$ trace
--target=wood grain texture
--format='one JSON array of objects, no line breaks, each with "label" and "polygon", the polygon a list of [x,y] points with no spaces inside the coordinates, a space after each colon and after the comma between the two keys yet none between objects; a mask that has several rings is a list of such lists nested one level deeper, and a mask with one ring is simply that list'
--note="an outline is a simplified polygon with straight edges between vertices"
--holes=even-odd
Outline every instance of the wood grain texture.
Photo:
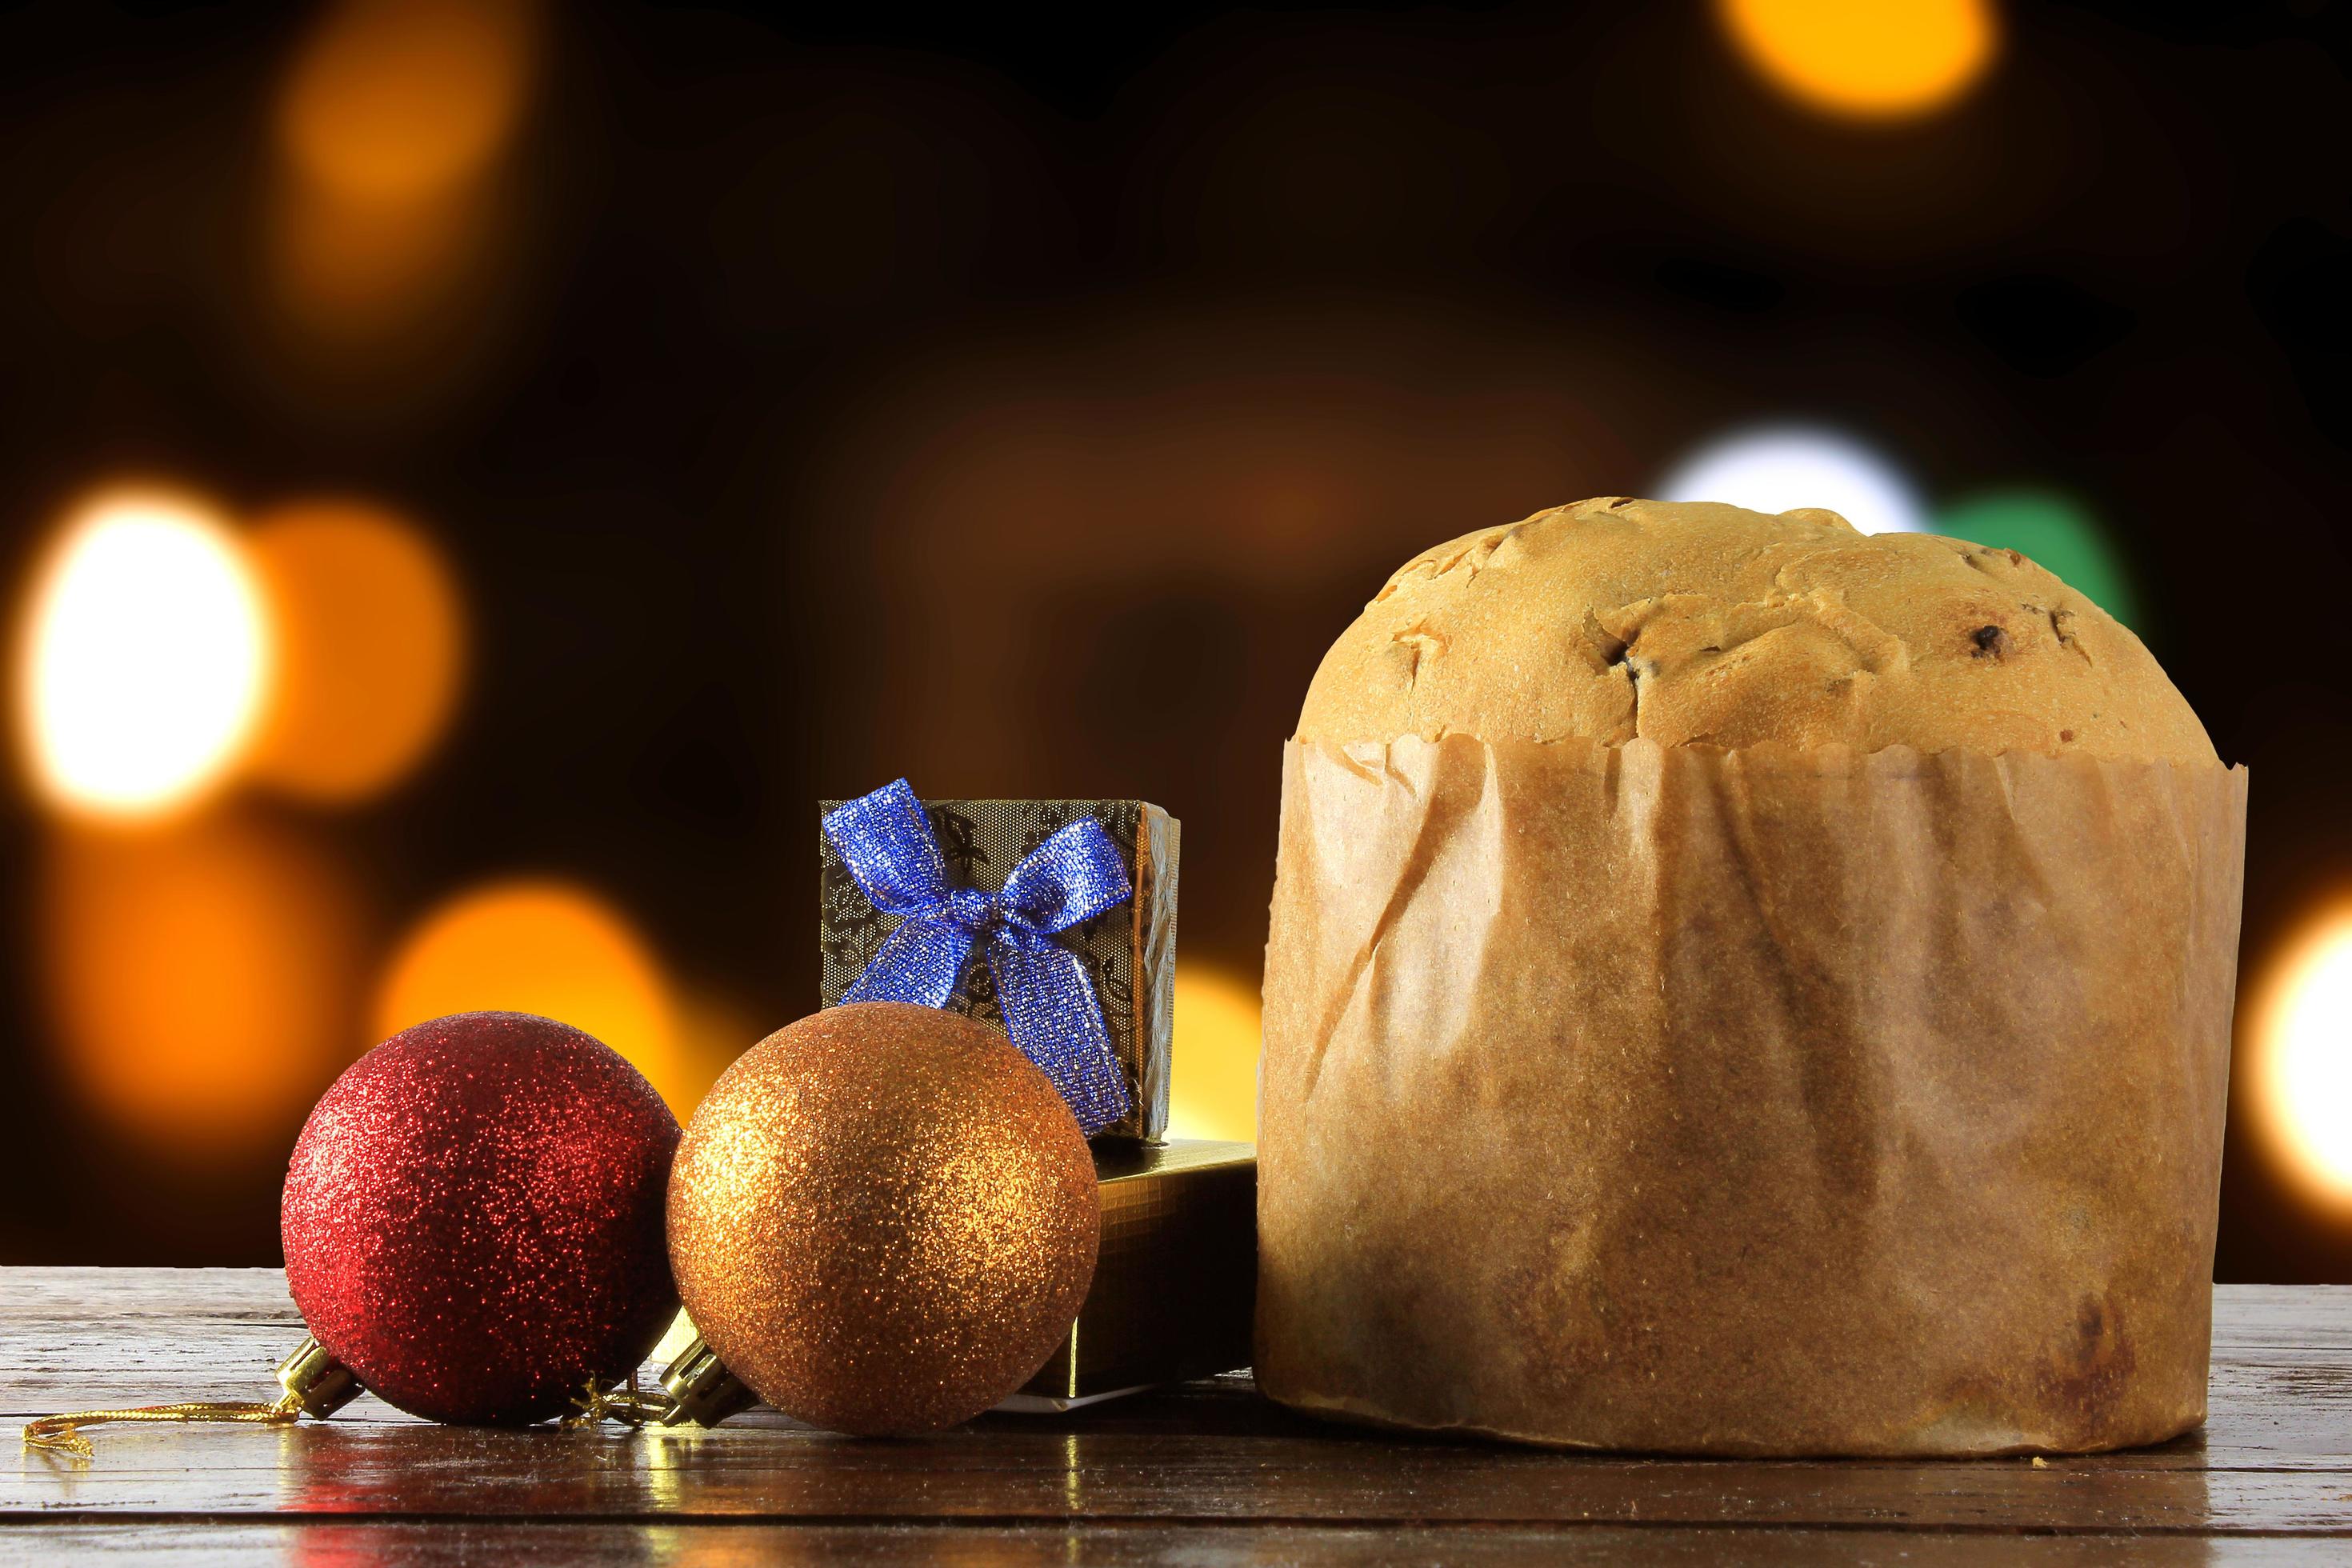
[{"label": "wood grain texture", "polygon": [[[1237,1375],[1057,1417],[992,1416],[930,1440],[870,1443],[814,1432],[760,1411],[712,1432],[497,1431],[433,1427],[364,1398],[331,1422],[282,1429],[165,1426],[98,1429],[88,1465],[26,1453],[0,1467],[0,1559],[136,1552],[161,1561],[436,1562],[527,1553],[586,1561],[927,1561],[947,1551],[991,1562],[1507,1561],[1539,1553],[1562,1561],[1942,1562],[1980,1558],[1993,1537],[2007,1561],[2270,1562],[2318,1551],[2352,1555],[2352,1289],[2225,1287],[2217,1291],[2212,1415],[2205,1431],[2153,1449],[2053,1461],[1769,1463],[1566,1455],[1319,1426],[1268,1404]],[[100,1405],[260,1396],[301,1328],[275,1270],[0,1270],[0,1420]]]},{"label": "wood grain texture", "polygon": [[444,1565],[527,1563],[709,1568],[776,1564],[986,1564],[990,1568],[1150,1568],[1154,1565],[1338,1563],[1343,1568],[1396,1568],[1415,1564],[1603,1564],[1689,1568],[1735,1562],[1759,1568],[1957,1568],[1995,1563],[2023,1568],[2089,1568],[2126,1563],[2147,1568],[2270,1568],[2323,1561],[2331,1542],[2284,1537],[2195,1538],[2101,1535],[1930,1536],[1876,1531],[1733,1531],[1686,1528],[1350,1527],[1161,1525],[1056,1527],[875,1525],[868,1526],[557,1524],[468,1521],[449,1522],[120,1524],[33,1525],[0,1536],[0,1547],[42,1561],[133,1561],[175,1568],[291,1563],[309,1568],[440,1568]]}]

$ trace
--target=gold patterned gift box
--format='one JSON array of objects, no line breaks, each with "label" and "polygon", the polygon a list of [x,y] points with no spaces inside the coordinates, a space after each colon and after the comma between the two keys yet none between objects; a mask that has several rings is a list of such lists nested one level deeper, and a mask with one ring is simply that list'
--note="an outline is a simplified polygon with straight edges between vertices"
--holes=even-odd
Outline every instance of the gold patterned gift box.
[{"label": "gold patterned gift box", "polygon": [[1001,1408],[1031,1412],[1057,1411],[1135,1389],[1234,1371],[1250,1364],[1255,1284],[1256,1164],[1253,1144],[1178,1139],[1157,1144],[1098,1143],[1094,1148],[1102,1200],[1102,1237],[1092,1287],[1069,1338],[1033,1379]]},{"label": "gold patterned gift box", "polygon": [[[950,886],[996,893],[1014,868],[1055,834],[1088,816],[1104,829],[1128,871],[1134,896],[1055,938],[1077,957],[1099,1005],[1129,1094],[1129,1112],[1092,1140],[1102,1200],[1101,1244],[1091,1291],[1067,1339],[1029,1383],[1000,1408],[1028,1412],[1062,1410],[1134,1389],[1234,1370],[1249,1363],[1255,1281],[1255,1153],[1250,1144],[1165,1139],[1170,1091],[1180,824],[1159,807],[1139,801],[941,799],[921,803]],[[853,988],[899,921],[877,909],[820,827],[822,1004],[834,1006]],[[968,960],[949,1007],[1003,1028],[988,964]],[[820,820],[845,803],[821,802]]]},{"label": "gold patterned gift box", "polygon": [[[1180,823],[1157,806],[1137,800],[940,800],[922,802],[950,885],[996,892],[1012,870],[1055,832],[1090,816],[1117,847],[1134,889],[1134,896],[1055,939],[1077,956],[1103,1012],[1108,1036],[1126,1082],[1129,1107],[1127,1116],[1097,1133],[1097,1142],[1156,1142],[1166,1129],[1173,1008]],[[856,983],[899,921],[877,910],[819,827],[821,1004],[832,1007]],[[968,963],[949,1007],[1003,1029],[1003,1024],[987,963]],[[820,802],[820,817],[845,804]]]}]

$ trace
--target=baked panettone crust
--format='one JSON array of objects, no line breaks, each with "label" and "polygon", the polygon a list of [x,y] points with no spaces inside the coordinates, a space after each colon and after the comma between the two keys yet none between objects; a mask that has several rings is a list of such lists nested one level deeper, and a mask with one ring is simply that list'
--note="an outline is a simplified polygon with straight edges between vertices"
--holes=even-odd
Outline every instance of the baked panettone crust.
[{"label": "baked panettone crust", "polygon": [[2055,576],[2016,552],[1927,534],[1861,534],[1834,512],[1811,509],[1771,516],[1716,503],[1667,503],[1612,496],[1560,507],[1426,551],[1396,573],[1327,655],[1307,696],[1297,738],[1339,744],[1462,733],[1492,742],[1588,739],[1618,745],[1640,736],[1670,745],[1915,748],[2213,763],[2219,758],[2194,712],[2137,637]]}]

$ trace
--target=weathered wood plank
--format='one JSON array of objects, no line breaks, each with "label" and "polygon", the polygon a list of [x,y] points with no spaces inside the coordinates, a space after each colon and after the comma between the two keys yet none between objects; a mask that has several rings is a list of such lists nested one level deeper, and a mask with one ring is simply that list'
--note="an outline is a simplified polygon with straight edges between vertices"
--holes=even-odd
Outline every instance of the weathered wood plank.
[{"label": "weathered wood plank", "polygon": [[0,1269],[0,1322],[87,1322],[126,1317],[300,1323],[280,1270],[270,1268],[149,1268],[13,1267]]},{"label": "weathered wood plank", "polygon": [[[1557,1455],[1496,1446],[1366,1433],[1307,1421],[1254,1396],[1245,1379],[1221,1379],[1065,1417],[995,1417],[922,1443],[856,1443],[758,1413],[712,1433],[483,1432],[429,1426],[365,1400],[332,1423],[287,1430],[150,1427],[100,1431],[100,1458],[86,1467],[31,1456],[0,1473],[0,1513],[12,1531],[45,1516],[257,1519],[302,1514],[389,1515],[486,1526],[496,1520],[795,1521],[799,1531],[899,1521],[967,1521],[1029,1541],[1051,1521],[1092,1521],[1115,1533],[1148,1523],[1299,1530],[1374,1520],[1504,1530],[1521,1526],[1792,1531],[1801,1530],[2220,1533],[2352,1531],[2352,1361],[2351,1290],[2239,1288],[2220,1293],[2212,1421],[2207,1432],[2153,1450],[2031,1464],[1765,1464]],[[0,1270],[0,1412],[15,1419],[76,1405],[256,1396],[300,1329],[274,1270]]]},{"label": "weathered wood plank", "polygon": [[2352,1287],[2317,1285],[2217,1285],[2213,1342],[2217,1354],[2281,1350],[2302,1355],[2319,1353],[2340,1356],[2352,1352]]},{"label": "weathered wood plank", "polygon": [[[275,1270],[0,1270],[0,1417],[24,1417],[71,1405],[249,1397],[269,1391],[269,1368],[299,1339],[300,1325]],[[2324,1287],[2224,1287],[2220,1297],[2210,1420],[2201,1434],[2162,1448],[2083,1463],[2200,1468],[2345,1468],[2352,1463],[2352,1292]],[[1263,1401],[1228,1398],[1216,1412],[1150,1401],[1116,1405],[1095,1419],[1158,1430],[1213,1418],[1221,1431],[1335,1431],[1297,1423]],[[338,1418],[351,1422],[407,1420],[374,1400],[362,1400]],[[2348,1342],[2342,1352],[2304,1348],[2332,1340]]]},{"label": "weathered wood plank", "polygon": [[1005,1568],[1060,1568],[1073,1561],[1109,1568],[1312,1563],[1355,1565],[1556,1563],[1693,1565],[1735,1561],[1762,1568],[1818,1564],[1960,1568],[1993,1560],[2024,1568],[2076,1568],[2127,1563],[2156,1568],[2269,1568],[2314,1561],[2313,1539],[2131,1536],[1930,1536],[1888,1531],[1593,1527],[1564,1530],[1517,1527],[1115,1525],[1111,1526],[677,1525],[359,1522],[44,1525],[0,1528],[0,1550],[43,1561],[131,1558],[172,1568],[236,1568],[247,1564],[365,1563],[372,1568],[442,1568],[446,1565],[540,1561],[599,1565],[827,1563],[883,1567],[953,1560]]},{"label": "weathered wood plank", "polygon": [[[273,1392],[269,1369],[291,1344],[283,1335],[222,1332],[158,1345],[87,1334],[62,1335],[17,1347],[0,1333],[0,1369],[23,1366],[23,1357],[55,1356],[57,1366],[0,1373],[0,1419],[15,1422],[67,1408],[198,1399],[262,1398]],[[2157,1448],[2065,1460],[2077,1468],[2352,1470],[2352,1370],[2321,1364],[2270,1366],[2217,1363],[2213,1380],[2213,1414],[2203,1432]],[[1052,1423],[1052,1429],[1105,1436],[1130,1433],[1171,1440],[1259,1436],[1345,1446],[1328,1454],[1337,1463],[1357,1463],[1367,1438],[1346,1428],[1306,1422],[1248,1394],[1198,1385]],[[412,1419],[370,1398],[338,1415],[337,1424],[410,1424]],[[1031,1418],[994,1418],[983,1430],[1036,1430]],[[1300,1462],[1312,1462],[1319,1453],[1302,1450]],[[734,1431],[757,1415],[730,1425]]]},{"label": "weathered wood plank", "polygon": [[1367,1446],[1349,1456],[1307,1456],[1268,1440],[1187,1445],[1004,1433],[921,1445],[787,1441],[761,1429],[638,1440],[583,1434],[469,1434],[420,1426],[329,1427],[290,1432],[131,1430],[108,1445],[101,1460],[81,1469],[34,1459],[0,1479],[0,1514],[168,1514],[390,1513],[411,1517],[781,1518],[838,1521],[889,1519],[1344,1521],[1725,1524],[1986,1530],[2244,1531],[2352,1530],[2352,1478],[2339,1472],[2033,1469],[2016,1462],[1965,1466],[1791,1465],[1625,1460]]}]

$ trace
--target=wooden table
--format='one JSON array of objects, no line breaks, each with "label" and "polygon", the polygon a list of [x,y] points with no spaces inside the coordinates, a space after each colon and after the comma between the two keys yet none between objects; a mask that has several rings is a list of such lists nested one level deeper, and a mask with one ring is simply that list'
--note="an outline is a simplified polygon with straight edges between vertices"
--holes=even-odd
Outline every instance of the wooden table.
[{"label": "wooden table", "polygon": [[[0,1559],[26,1562],[136,1552],[144,1560],[429,1563],[540,1558],[596,1562],[1278,1563],[1707,1562],[1869,1563],[2352,1561],[2352,1288],[2220,1287],[2210,1420],[2205,1431],[2155,1449],[2081,1458],[1943,1463],[1778,1463],[1577,1456],[1360,1432],[1299,1419],[1261,1399],[1236,1375],[1055,1418],[992,1416],[934,1440],[872,1443],[815,1433],[759,1411],[713,1431],[472,1430],[425,1426],[365,1399],[330,1422],[289,1427],[121,1426],[93,1429],[94,1461],[19,1453],[11,1425],[0,1514]],[[274,1363],[302,1333],[276,1270],[0,1269],[0,1407],[11,1420],[69,1408],[265,1395]]]}]

